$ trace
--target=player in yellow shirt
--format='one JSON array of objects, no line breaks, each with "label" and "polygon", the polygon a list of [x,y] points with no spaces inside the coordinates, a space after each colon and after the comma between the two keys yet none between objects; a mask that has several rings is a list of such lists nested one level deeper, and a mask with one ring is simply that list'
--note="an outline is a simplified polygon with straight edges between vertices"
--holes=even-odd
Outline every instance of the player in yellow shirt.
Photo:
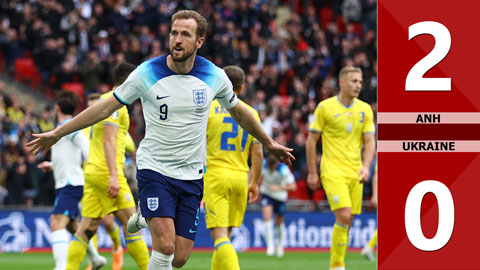
[{"label": "player in yellow shirt", "polygon": [[[320,169],[321,181],[331,208],[335,216],[335,223],[333,227],[330,260],[330,270],[345,270],[345,257],[348,244],[348,232],[353,220],[354,216],[361,213],[363,185],[369,178],[369,170],[375,151],[375,127],[373,121],[373,112],[369,104],[357,99],[362,83],[362,74],[361,69],[349,66],[343,68],[340,72],[339,77],[340,93],[319,103],[314,114],[314,119],[310,126],[308,139],[306,145],[307,159],[309,172],[307,180],[308,185],[313,191],[320,187],[316,161],[316,145],[321,136],[323,150]],[[365,148],[362,161],[362,145]]]},{"label": "player in yellow shirt", "polygon": [[[250,192],[249,204],[258,197],[258,184],[262,169],[263,157],[262,145],[238,125],[230,115],[227,109],[223,108],[218,101],[214,100],[211,105],[209,115],[207,130],[207,168],[204,177],[204,198],[206,227],[210,229],[215,248],[213,254],[211,270],[233,270],[240,269],[237,255],[230,241],[232,227],[240,227],[244,217],[248,196]],[[223,69],[232,83],[234,92],[237,96],[242,90],[245,77],[243,70],[234,66],[228,66]],[[244,104],[260,123],[259,116],[255,109],[244,103]],[[252,170],[250,171],[248,164],[249,153],[251,153]],[[251,174],[249,185],[249,170]]]},{"label": "player in yellow shirt", "polygon": [[[105,215],[113,212],[124,228],[124,235],[127,248],[141,270],[146,270],[149,258],[147,247],[140,233],[132,234],[128,233],[126,227],[128,219],[135,211],[135,203],[123,172],[123,167],[125,160],[125,153],[126,135],[129,125],[129,115],[126,107],[122,107],[105,120],[93,125],[91,133],[90,153],[85,171],[85,185],[82,200],[82,219],[74,238],[70,244],[68,252],[67,269],[73,269],[78,270],[85,255],[87,243],[97,231],[100,222]],[[136,68],[132,64],[119,64],[114,70],[114,88],[124,82],[130,73]],[[112,95],[113,91],[102,95],[99,99],[105,99]]]},{"label": "player in yellow shirt", "polygon": [[[118,225],[115,223],[113,214],[106,214],[102,220],[104,224],[106,230],[110,237],[112,241],[112,255],[113,259],[112,266],[112,270],[121,270],[123,265],[123,248],[121,244],[121,240],[120,231]],[[135,150],[135,144],[132,137],[127,131],[126,138],[126,143],[125,148],[126,152],[133,153]],[[89,107],[97,102],[100,98],[101,94],[99,93],[93,93],[88,95],[87,100],[87,107]],[[81,131],[91,140],[93,135],[93,126],[89,127],[85,128]],[[92,237],[91,241],[93,241],[96,248],[98,248],[97,241],[97,233]],[[85,270],[91,270],[93,265],[89,264]],[[96,151],[93,148],[92,151]]]}]

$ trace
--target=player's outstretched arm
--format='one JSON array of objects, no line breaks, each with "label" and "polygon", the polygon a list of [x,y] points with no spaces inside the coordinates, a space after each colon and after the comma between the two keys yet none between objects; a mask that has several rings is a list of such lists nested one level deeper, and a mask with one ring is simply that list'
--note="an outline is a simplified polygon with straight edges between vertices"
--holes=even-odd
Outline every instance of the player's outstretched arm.
[{"label": "player's outstretched arm", "polygon": [[98,122],[104,119],[123,106],[114,96],[110,96],[110,97],[97,103],[83,111],[66,124],[58,127],[51,131],[39,134],[32,134],[36,139],[33,140],[26,144],[28,150],[35,155],[42,151],[45,156],[53,144],[54,144],[64,136]]},{"label": "player's outstretched arm", "polygon": [[311,190],[317,190],[320,186],[319,175],[317,170],[317,166],[316,159],[317,161],[316,146],[321,134],[310,131],[308,137],[306,144],[306,150],[308,170],[307,184]]},{"label": "player's outstretched arm", "polygon": [[116,138],[118,130],[118,127],[108,123],[104,122],[104,153],[106,162],[109,172],[110,177],[109,178],[109,186],[107,191],[109,198],[116,198],[118,194],[119,188],[118,177],[118,173],[116,165],[116,149],[117,147],[116,142]]},{"label": "player's outstretched arm", "polygon": [[258,195],[258,185],[260,180],[263,164],[263,152],[262,145],[259,143],[255,143],[250,145],[252,162],[251,169],[251,181],[249,184],[248,188],[249,198],[248,203],[252,203],[257,199]]},{"label": "player's outstretched arm", "polygon": [[294,157],[291,153],[293,149],[285,147],[275,142],[272,138],[268,136],[262,128],[260,124],[255,118],[251,112],[240,101],[233,108],[229,109],[230,114],[234,119],[240,126],[264,145],[268,151],[272,154],[281,162],[287,165],[291,165],[291,161],[296,159]]}]

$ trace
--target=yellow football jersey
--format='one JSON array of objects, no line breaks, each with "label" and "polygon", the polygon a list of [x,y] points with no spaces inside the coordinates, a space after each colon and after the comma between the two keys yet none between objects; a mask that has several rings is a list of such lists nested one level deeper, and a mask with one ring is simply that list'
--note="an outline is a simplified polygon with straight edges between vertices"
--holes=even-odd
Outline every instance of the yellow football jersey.
[{"label": "yellow football jersey", "polygon": [[92,138],[93,133],[92,135],[93,130],[93,126],[88,126],[90,127],[87,127],[83,129],[82,130],[82,131],[85,135],[88,139],[90,143]]},{"label": "yellow football jersey", "polygon": [[[242,171],[249,171],[248,160],[251,142],[259,143],[256,139],[241,128],[233,119],[229,113],[228,110],[222,107],[216,99],[211,104],[209,115],[207,130],[207,171],[209,166],[215,166]],[[239,99],[240,103],[241,102],[253,113],[256,119],[260,122],[260,119],[257,111]]]},{"label": "yellow football jersey", "polygon": [[370,105],[360,100],[355,98],[352,105],[346,106],[339,101],[338,96],[334,96],[319,103],[314,114],[314,119],[310,126],[310,131],[318,133],[321,133],[323,152],[321,162],[321,177],[337,177],[358,178],[360,169],[362,168],[362,161],[361,152],[363,144],[363,134],[375,133],[375,126],[373,120],[373,112]]},{"label": "yellow football jersey", "polygon": [[133,139],[127,130],[126,137],[126,152],[130,153],[134,153],[136,149],[135,143]]},{"label": "yellow football jersey", "polygon": [[[110,174],[106,162],[104,148],[104,124],[108,124],[116,126],[118,128],[116,138],[116,156],[117,172],[119,176],[123,174],[123,168],[125,161],[126,137],[130,122],[128,111],[125,106],[116,111],[110,116],[108,118],[93,125],[91,131],[89,156],[87,165],[85,169],[85,173],[94,175],[105,174]],[[113,94],[113,90],[99,97],[101,100],[106,98]]]}]

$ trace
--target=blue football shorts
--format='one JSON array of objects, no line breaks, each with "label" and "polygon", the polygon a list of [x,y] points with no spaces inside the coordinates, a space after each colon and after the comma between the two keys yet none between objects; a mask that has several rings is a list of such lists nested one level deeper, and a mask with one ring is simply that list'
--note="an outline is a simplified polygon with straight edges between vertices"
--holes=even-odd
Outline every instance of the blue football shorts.
[{"label": "blue football shorts", "polygon": [[170,217],[174,220],[176,235],[178,235],[194,241],[196,234],[198,224],[200,203],[203,196],[203,179],[195,180],[180,180],[171,178],[152,170],[145,169],[137,171],[137,175],[140,205],[141,214],[146,218],[161,217]]},{"label": "blue football shorts", "polygon": [[269,205],[271,205],[275,214],[280,216],[284,216],[286,212],[286,202],[276,200],[265,194],[262,194],[261,201],[261,206],[263,207]]},{"label": "blue football shorts", "polygon": [[68,185],[62,188],[56,189],[56,198],[54,204],[54,208],[52,214],[63,214],[67,216],[72,220],[73,220],[80,215],[79,203],[83,195],[83,186],[74,186]]}]

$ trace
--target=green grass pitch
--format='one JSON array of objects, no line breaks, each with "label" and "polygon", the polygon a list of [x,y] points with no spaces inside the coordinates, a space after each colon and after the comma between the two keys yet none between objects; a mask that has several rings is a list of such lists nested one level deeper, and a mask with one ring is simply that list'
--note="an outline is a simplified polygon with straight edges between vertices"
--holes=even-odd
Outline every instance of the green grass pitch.
[{"label": "green grass pitch", "polygon": [[[262,252],[249,252],[239,253],[240,266],[242,270],[304,270],[329,270],[329,253],[324,251],[319,252],[286,252],[284,258],[268,257]],[[52,270],[54,267],[54,262],[51,253],[46,252],[44,253],[0,253],[0,270]],[[209,270],[211,261],[211,252],[193,252],[188,262],[182,269],[189,270]],[[349,252],[346,259],[347,269],[358,270],[373,270],[377,269],[375,262],[371,262],[362,257],[359,252]],[[134,261],[128,253],[124,254],[124,270],[130,270],[137,269]],[[111,253],[102,253],[102,255],[107,257],[109,264],[101,269],[111,269]],[[87,262],[85,259],[80,269],[85,269]]]}]

